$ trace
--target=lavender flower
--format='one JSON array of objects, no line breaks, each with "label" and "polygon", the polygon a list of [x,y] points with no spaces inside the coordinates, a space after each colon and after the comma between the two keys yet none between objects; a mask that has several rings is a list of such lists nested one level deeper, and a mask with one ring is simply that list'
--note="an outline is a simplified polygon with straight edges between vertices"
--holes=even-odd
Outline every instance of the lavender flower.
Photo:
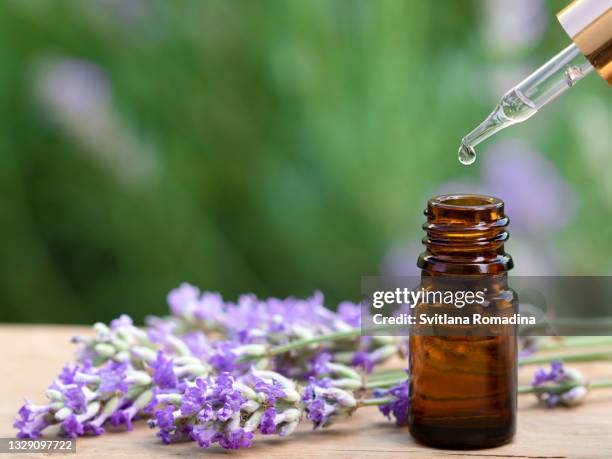
[{"label": "lavender flower", "polygon": [[407,425],[408,421],[409,391],[409,385],[408,380],[388,389],[375,389],[373,392],[374,396],[382,398],[385,397],[391,398],[389,402],[381,405],[379,405],[379,411],[389,419],[395,418],[397,426]]},{"label": "lavender flower", "polygon": [[112,321],[110,327],[102,323],[97,323],[92,327],[95,334],[94,337],[88,338],[77,336],[73,338],[73,342],[81,344],[77,354],[79,362],[91,361],[94,366],[99,366],[110,360],[118,362],[130,362],[137,366],[151,356],[155,356],[155,345],[148,337],[146,332],[134,326],[130,316],[123,315]]},{"label": "lavender flower", "polygon": [[150,365],[153,371],[153,380],[158,387],[162,389],[175,388],[177,385],[177,379],[174,370],[173,361],[165,355],[162,351],[158,351],[156,360]]},{"label": "lavender flower", "polygon": [[539,389],[536,393],[538,400],[546,406],[551,408],[559,405],[572,406],[582,403],[586,397],[588,391],[586,386],[586,382],[583,376],[578,370],[565,368],[561,361],[553,361],[549,370],[541,368],[536,371],[532,385],[534,388]]},{"label": "lavender flower", "polygon": [[276,372],[252,370],[239,379],[226,372],[216,377],[200,378],[188,383],[180,400],[173,400],[158,408],[150,425],[158,428],[158,436],[166,443],[190,438],[204,448],[217,444],[223,448],[234,449],[250,446],[257,430],[264,435],[290,436],[304,416],[313,421],[315,427],[323,427],[342,417],[350,415],[357,407],[357,401],[350,392],[334,387],[325,387],[313,379],[301,396],[296,383]]},{"label": "lavender flower", "polygon": [[303,392],[302,399],[305,405],[305,411],[309,420],[311,420],[315,429],[322,427],[326,427],[340,418],[348,416],[357,408],[357,401],[351,393],[335,387],[330,387],[330,382],[327,378],[319,382],[312,377],[310,383]]},{"label": "lavender flower", "polygon": [[18,429],[18,436],[22,438],[37,438],[41,436],[44,429],[53,424],[60,424],[60,433],[64,436],[73,438],[87,433],[98,435],[104,431],[102,425],[119,411],[126,409],[130,415],[130,421],[148,402],[151,379],[147,373],[132,368],[129,364],[110,361],[98,368],[92,366],[90,361],[72,367],[66,366],[47,391],[48,405],[34,405],[28,399],[19,412],[19,418],[15,420],[14,427]]},{"label": "lavender flower", "polygon": [[366,373],[371,373],[373,369],[376,365],[385,361],[392,356],[397,354],[399,349],[398,348],[400,344],[397,341],[393,340],[393,344],[385,344],[385,340],[391,337],[373,337],[373,341],[378,340],[382,345],[369,352],[368,351],[360,350],[355,353],[351,362],[352,365],[362,368]]}]

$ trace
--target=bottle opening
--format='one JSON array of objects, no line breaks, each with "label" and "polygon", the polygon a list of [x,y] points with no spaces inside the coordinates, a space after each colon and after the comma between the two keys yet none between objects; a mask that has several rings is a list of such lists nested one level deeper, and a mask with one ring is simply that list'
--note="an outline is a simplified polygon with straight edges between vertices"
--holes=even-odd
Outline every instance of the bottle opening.
[{"label": "bottle opening", "polygon": [[504,204],[502,200],[498,198],[490,196],[480,195],[472,194],[474,195],[443,195],[434,197],[430,200],[429,204],[434,207],[441,207],[452,208],[456,210],[464,209],[465,210],[490,210],[502,208]]}]

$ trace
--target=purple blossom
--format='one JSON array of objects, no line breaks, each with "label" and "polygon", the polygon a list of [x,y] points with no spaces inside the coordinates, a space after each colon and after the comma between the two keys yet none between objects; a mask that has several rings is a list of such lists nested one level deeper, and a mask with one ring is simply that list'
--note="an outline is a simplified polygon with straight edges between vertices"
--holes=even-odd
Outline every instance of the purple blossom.
[{"label": "purple blossom", "polygon": [[379,406],[379,411],[390,420],[394,417],[398,426],[406,425],[408,421],[409,391],[409,385],[408,380],[388,389],[374,389],[374,397],[393,397],[393,400],[388,403]]},{"label": "purple blossom", "polygon": [[195,425],[191,431],[191,438],[196,441],[201,448],[208,448],[214,444],[214,443],[218,442],[221,436],[216,430],[210,427],[202,425]]},{"label": "purple blossom", "polygon": [[285,392],[283,390],[281,385],[276,381],[269,383],[260,378],[256,378],[256,382],[253,388],[255,392],[266,395],[266,399],[270,404],[274,404],[277,398],[281,398],[285,396]]},{"label": "purple blossom", "polygon": [[533,388],[542,388],[546,390],[536,392],[539,401],[550,408],[561,405],[570,406],[576,405],[582,402],[587,394],[587,390],[585,380],[581,373],[573,369],[566,369],[561,361],[553,361],[549,370],[541,368],[535,372],[532,384]]},{"label": "purple blossom", "polygon": [[167,444],[171,443],[174,437],[173,434],[175,430],[173,411],[175,410],[171,406],[167,406],[163,408],[158,410],[154,414],[156,425],[158,428],[157,436],[161,438],[163,442]]},{"label": "purple blossom", "polygon": [[366,373],[371,373],[374,367],[375,363],[372,359],[369,353],[360,350],[355,353],[350,364],[357,367],[361,367]]},{"label": "purple blossom", "polygon": [[338,305],[338,314],[340,319],[352,327],[357,328],[361,326],[361,305],[346,301],[342,302]]},{"label": "purple blossom", "polygon": [[193,331],[185,334],[181,337],[189,349],[192,354],[197,357],[202,357],[206,355],[209,351],[210,345],[204,333],[200,331]]},{"label": "purple blossom", "polygon": [[302,397],[307,417],[312,422],[315,429],[328,426],[337,418],[342,416],[349,415],[356,409],[357,403],[353,395],[346,391],[336,388],[327,386],[314,378],[310,378],[310,382],[303,392]]},{"label": "purple blossom", "polygon": [[64,436],[68,438],[75,438],[84,434],[84,428],[82,423],[78,421],[77,417],[75,415],[71,415],[62,422],[62,431]]},{"label": "purple blossom", "polygon": [[[208,385],[207,381],[202,378],[197,378],[193,386],[186,387],[183,395],[181,407],[181,413],[185,416],[189,416],[198,413],[205,404],[206,400],[205,396]],[[210,414],[206,415],[210,417]]]},{"label": "purple blossom", "polygon": [[133,326],[133,322],[131,318],[127,315],[125,313],[118,317],[118,318],[111,321],[110,326],[111,330],[115,331],[121,328],[128,328]]},{"label": "purple blossom", "polygon": [[307,408],[308,411],[307,418],[313,422],[315,428],[321,427],[326,425],[331,417],[335,411],[334,406],[326,402],[322,399],[318,399],[313,397],[313,399],[308,401]]},{"label": "purple blossom", "polygon": [[562,361],[552,361],[551,365],[549,370],[543,368],[539,368],[534,375],[534,379],[531,384],[535,387],[540,386],[548,382],[563,382],[565,375],[565,370]]},{"label": "purple blossom", "polygon": [[58,378],[63,384],[72,384],[74,381],[75,374],[76,374],[78,370],[78,366],[74,366],[72,367],[69,365],[65,365],[62,370]]},{"label": "purple blossom", "polygon": [[234,350],[235,345],[231,342],[224,342],[216,343],[213,355],[209,358],[208,362],[220,373],[227,372],[233,372],[236,368],[236,362],[237,356]]},{"label": "purple blossom", "polygon": [[18,412],[19,418],[15,419],[13,426],[14,428],[18,429],[17,438],[40,438],[44,429],[49,425],[48,418],[51,411],[51,406],[36,406],[26,399],[24,404]]},{"label": "purple blossom", "polygon": [[170,291],[167,297],[167,301],[170,307],[172,314],[179,316],[183,314],[187,311],[194,308],[196,306],[199,299],[200,292],[198,288],[188,283],[182,283],[179,287]]},{"label": "purple blossom", "polygon": [[125,381],[127,368],[127,364],[110,361],[99,370],[98,374],[100,378],[100,385],[98,390],[102,393],[113,393],[118,391],[126,394],[128,390],[128,386]]},{"label": "purple blossom", "polygon": [[200,320],[209,320],[215,322],[224,321],[224,304],[222,296],[218,293],[214,292],[203,292],[194,311],[194,316]]},{"label": "purple blossom", "polygon": [[160,389],[175,388],[177,385],[177,379],[174,373],[173,363],[172,359],[168,358],[162,350],[158,351],[156,360],[150,365],[153,370],[153,379]]},{"label": "purple blossom", "polygon": [[194,413],[197,424],[189,427],[190,436],[203,447],[207,447],[214,443],[218,443],[223,447],[232,449],[250,444],[251,435],[246,435],[240,427],[232,428],[226,423],[237,416],[240,420],[241,405],[247,401],[240,390],[233,388],[235,379],[228,374],[222,374],[215,378],[197,378],[195,382],[186,388],[180,408],[181,417],[176,418],[173,406],[167,406],[156,411],[155,416],[157,426],[159,430],[158,435],[165,442],[170,442],[177,438],[177,433],[184,432],[185,424],[184,415],[188,416],[193,419]]},{"label": "purple blossom", "polygon": [[115,412],[111,417],[111,422],[113,426],[125,425],[127,430],[129,431],[133,430],[133,426],[132,422],[138,412],[137,407],[131,406],[130,407],[121,409]]},{"label": "purple blossom", "polygon": [[275,407],[267,408],[263,413],[259,428],[260,432],[265,435],[268,435],[276,433],[277,427],[275,420],[277,413]]},{"label": "purple blossom", "polygon": [[230,431],[224,435],[219,436],[218,441],[220,446],[226,449],[238,449],[242,447],[250,447],[252,442],[253,436],[253,432],[248,432],[241,428]]},{"label": "purple blossom", "polygon": [[159,437],[166,442],[174,441],[178,438],[184,438],[185,432],[203,448],[207,448],[216,444],[227,449],[249,447],[257,430],[266,435],[274,434],[289,435],[297,426],[302,414],[302,404],[294,382],[273,371],[253,371],[238,380],[226,372],[215,377],[199,378],[186,384],[181,400],[173,405],[169,404],[157,410],[152,426],[157,425]]},{"label": "purple blossom", "polygon": [[322,352],[314,356],[311,360],[311,371],[308,377],[313,376],[318,377],[325,374],[329,373],[329,368],[328,364],[332,359],[331,353],[327,352]]},{"label": "purple blossom", "polygon": [[102,427],[92,423],[88,422],[83,425],[84,429],[84,434],[90,434],[94,436],[98,436],[104,433],[105,429]]},{"label": "purple blossom", "polygon": [[74,384],[76,385],[71,385],[63,390],[64,405],[70,409],[75,412],[83,412],[86,408],[87,401],[83,390],[84,384]]},{"label": "purple blossom", "polygon": [[165,321],[156,317],[149,317],[147,321],[148,328],[147,331],[147,335],[152,342],[159,344],[164,345],[167,350],[171,350],[172,346],[168,342],[169,337],[172,336],[176,329],[176,324],[173,322]]}]

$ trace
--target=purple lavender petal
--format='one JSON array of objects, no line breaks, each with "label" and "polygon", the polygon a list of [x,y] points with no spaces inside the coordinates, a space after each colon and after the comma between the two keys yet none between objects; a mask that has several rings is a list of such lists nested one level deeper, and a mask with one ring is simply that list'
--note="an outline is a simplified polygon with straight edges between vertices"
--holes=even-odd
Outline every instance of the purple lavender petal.
[{"label": "purple lavender petal", "polygon": [[102,393],[113,393],[119,391],[126,394],[128,390],[128,386],[125,381],[127,368],[127,364],[110,361],[102,367],[98,373],[101,381],[98,391]]},{"label": "purple lavender petal", "polygon": [[238,449],[242,447],[247,448],[251,446],[253,436],[253,432],[248,432],[241,428],[240,428],[225,434],[221,436],[218,441],[220,446],[226,449]]},{"label": "purple lavender petal", "polygon": [[164,443],[168,444],[172,442],[173,438],[173,434],[176,428],[174,424],[174,418],[173,414],[174,410],[171,406],[167,406],[162,409],[155,411],[154,416],[158,429],[157,436],[161,438]]},{"label": "purple lavender petal", "polygon": [[276,403],[276,399],[285,396],[285,393],[281,385],[277,382],[268,383],[263,380],[258,378],[255,383],[253,389],[254,387],[255,392],[265,394],[267,397],[267,401],[272,404]]},{"label": "purple lavender petal", "polygon": [[156,361],[151,364],[151,368],[154,370],[153,377],[154,382],[162,389],[166,389],[175,388],[177,385],[177,379],[173,370],[173,363],[172,359],[166,357],[166,356],[162,350],[158,351]]},{"label": "purple lavender petal", "polygon": [[190,435],[192,439],[196,441],[200,447],[204,448],[208,448],[220,438],[219,434],[215,430],[203,425],[197,425],[193,427]]},{"label": "purple lavender petal", "polygon": [[71,415],[62,422],[62,432],[64,437],[69,438],[75,438],[84,434],[84,429],[83,424],[78,421],[75,415]]},{"label": "purple lavender petal", "polygon": [[75,412],[84,412],[86,409],[86,402],[85,395],[83,391],[83,386],[84,385],[80,384],[73,387],[66,388],[63,392],[65,406],[69,408]]},{"label": "purple lavender petal", "polygon": [[78,366],[71,367],[71,366],[67,364],[63,368],[58,378],[63,384],[70,384],[74,383],[74,378],[78,370]]},{"label": "purple lavender petal", "polygon": [[130,327],[133,326],[133,322],[130,316],[129,316],[125,314],[120,315],[118,318],[111,321],[110,326],[111,330],[116,330],[122,328]]},{"label": "purple lavender petal", "polygon": [[194,331],[186,334],[182,336],[182,339],[185,343],[193,355],[200,358],[204,356],[208,353],[210,349],[210,345],[204,333],[200,331]]},{"label": "purple lavender petal", "polygon": [[208,363],[212,365],[218,372],[233,372],[236,368],[236,361],[237,357],[233,350],[235,345],[231,342],[221,342],[215,344],[215,350],[212,356],[209,358]]},{"label": "purple lavender petal", "polygon": [[345,301],[338,305],[338,314],[340,318],[346,323],[351,326],[358,329],[361,325],[361,309],[360,305],[350,302]]},{"label": "purple lavender petal", "polygon": [[369,373],[373,370],[375,363],[371,358],[369,353],[360,350],[355,353],[353,358],[351,362],[351,365],[362,368],[365,372]]},{"label": "purple lavender petal", "polygon": [[273,406],[264,411],[260,424],[259,429],[262,434],[266,435],[275,434],[277,429],[277,426],[275,422],[275,418],[277,414],[276,410]]},{"label": "purple lavender petal", "polygon": [[90,423],[86,423],[83,427],[84,427],[84,433],[86,434],[90,434],[94,436],[98,436],[104,433],[105,432],[104,428],[95,424]]},{"label": "purple lavender petal", "polygon": [[50,406],[43,406],[35,407],[26,400],[26,402],[19,411],[20,418],[15,419],[13,426],[14,428],[18,429],[17,438],[40,438],[44,429],[49,425],[46,419],[47,415],[50,411]]},{"label": "purple lavender petal", "polygon": [[332,355],[328,352],[321,352],[312,358],[311,363],[311,368],[312,368],[310,376],[318,377],[322,375],[327,374],[329,371],[328,363],[332,360]]},{"label": "purple lavender petal", "polygon": [[170,292],[167,297],[167,301],[170,307],[172,314],[179,316],[188,310],[196,306],[200,295],[199,289],[188,283],[182,283],[179,287],[171,291]]},{"label": "purple lavender petal", "polygon": [[408,420],[408,414],[409,396],[408,398],[409,387],[408,380],[389,389],[378,389],[374,390],[374,397],[383,397],[390,396],[394,397],[394,400],[388,403],[379,406],[379,411],[389,419],[394,417],[398,426],[406,425]]},{"label": "purple lavender petal", "polygon": [[562,362],[558,361],[552,361],[551,364],[550,371],[543,368],[539,368],[535,373],[533,383],[532,381],[532,386],[537,387],[542,385],[548,382],[562,382],[564,377],[565,371]]},{"label": "purple lavender petal", "polygon": [[225,318],[224,311],[224,304],[222,296],[218,293],[214,292],[203,292],[203,293],[196,306],[194,312],[195,317],[200,320],[209,320],[213,322],[223,322]]}]

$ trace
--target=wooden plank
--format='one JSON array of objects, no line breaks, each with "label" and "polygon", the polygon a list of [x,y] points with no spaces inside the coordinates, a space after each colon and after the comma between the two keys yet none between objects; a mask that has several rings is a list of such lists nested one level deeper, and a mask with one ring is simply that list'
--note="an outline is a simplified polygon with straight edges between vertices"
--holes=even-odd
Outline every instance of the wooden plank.
[{"label": "wooden plank", "polygon": [[[587,403],[577,408],[548,410],[537,406],[532,395],[521,396],[519,404],[518,433],[514,443],[502,447],[475,451],[450,451],[436,450],[420,446],[412,440],[406,428],[397,428],[381,416],[375,408],[364,408],[350,419],[323,431],[314,432],[304,427],[288,438],[259,437],[252,448],[230,453],[236,457],[245,458],[266,457],[270,459],[290,457],[307,459],[324,457],[345,458],[362,457],[366,458],[507,457],[532,458],[562,458],[566,457],[595,458],[612,457],[612,390],[598,390],[590,394]],[[87,328],[60,326],[30,326],[0,325],[0,345],[2,361],[0,365],[0,437],[14,437],[12,421],[25,396],[37,402],[44,402],[44,391],[66,361],[72,360],[74,347],[69,341],[72,335],[87,333]],[[167,446],[161,444],[143,422],[139,422],[132,433],[115,432],[96,437],[79,439],[77,443],[77,456],[92,458],[131,458],[192,457],[205,453],[192,442]],[[589,377],[612,377],[612,363],[575,364]],[[530,381],[534,367],[521,370],[520,378],[524,383]],[[205,454],[227,456],[228,452],[218,449],[210,449]],[[32,459],[33,455],[21,455]],[[63,457],[55,454],[51,457]]]}]

